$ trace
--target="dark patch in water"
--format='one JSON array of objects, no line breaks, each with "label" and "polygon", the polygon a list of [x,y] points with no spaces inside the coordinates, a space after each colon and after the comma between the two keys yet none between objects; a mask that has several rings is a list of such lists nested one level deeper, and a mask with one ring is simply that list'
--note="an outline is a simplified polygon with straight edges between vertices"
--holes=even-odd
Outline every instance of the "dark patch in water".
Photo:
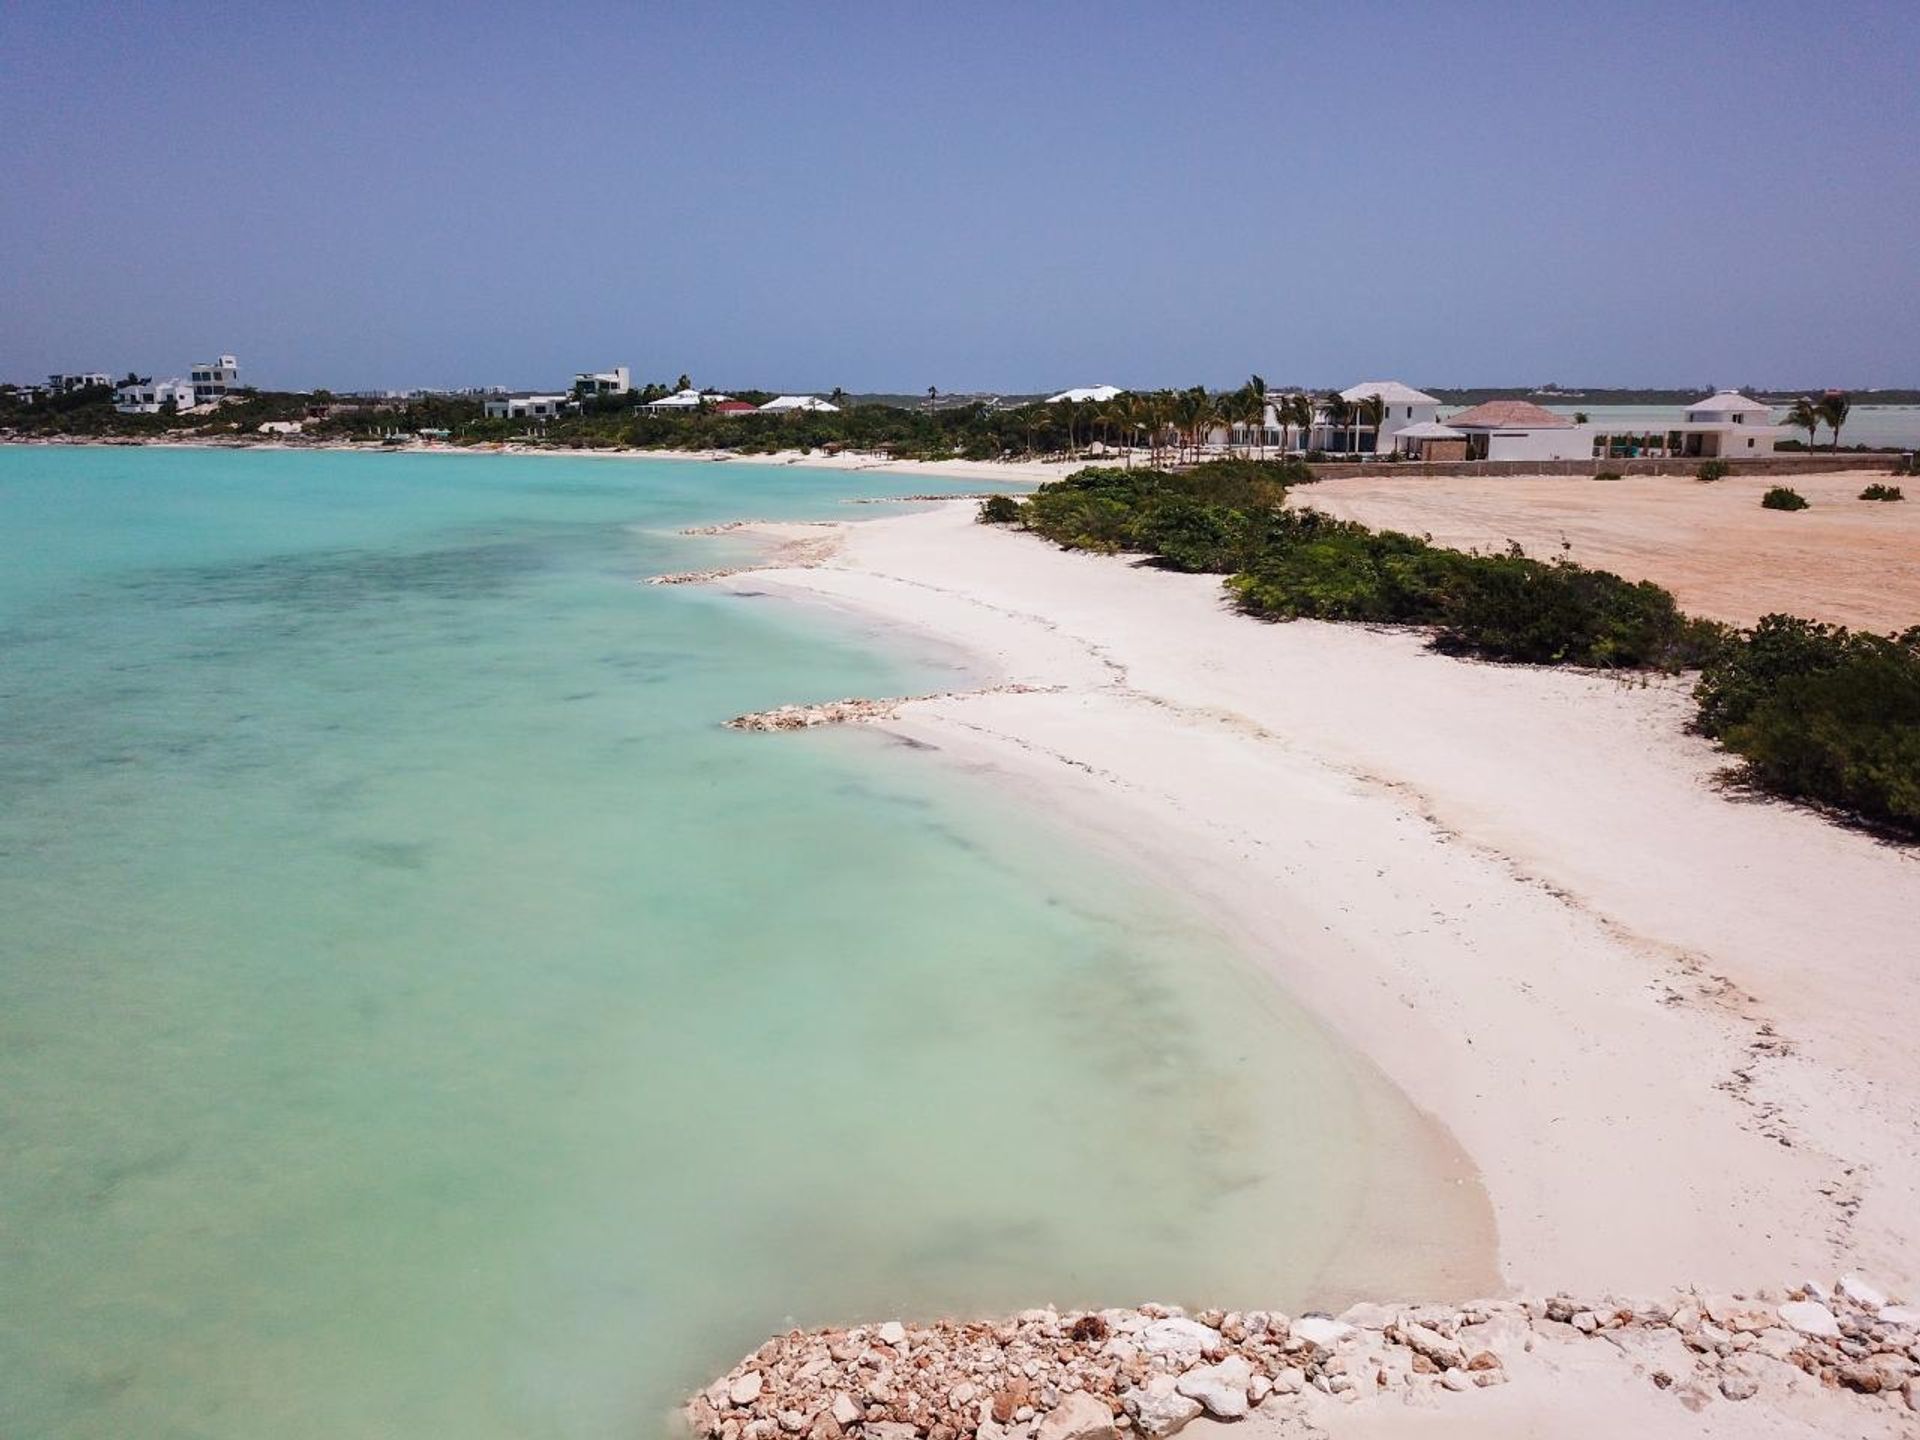
[{"label": "dark patch in water", "polygon": [[519,540],[400,553],[353,549],[300,552],[225,565],[174,568],[134,575],[123,583],[144,602],[185,607],[240,605],[283,607],[308,613],[346,610],[408,598],[469,599],[503,594],[517,578],[543,568],[542,548]]},{"label": "dark patch in water", "polygon": [[84,1203],[92,1208],[100,1208],[112,1202],[121,1188],[129,1182],[166,1173],[177,1168],[188,1155],[190,1147],[183,1142],[122,1161],[101,1166],[95,1173],[92,1183],[84,1195]]},{"label": "dark patch in water", "polygon": [[427,843],[417,842],[363,840],[348,842],[342,847],[347,853],[373,867],[392,870],[419,871],[428,867],[431,846]]}]

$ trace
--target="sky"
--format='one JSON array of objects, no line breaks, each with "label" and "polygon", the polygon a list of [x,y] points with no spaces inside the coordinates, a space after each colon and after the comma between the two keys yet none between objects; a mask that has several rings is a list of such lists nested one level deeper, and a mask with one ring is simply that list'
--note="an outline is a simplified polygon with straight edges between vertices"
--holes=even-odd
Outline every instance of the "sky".
[{"label": "sky", "polygon": [[564,386],[575,371],[627,363],[640,376],[747,389],[1020,392],[1079,385],[1334,384],[1395,377],[1416,384],[1920,386],[1920,2],[1404,3],[911,3],[229,5],[0,0],[0,379],[85,369],[170,376],[222,351],[239,355],[247,380],[269,387]]}]

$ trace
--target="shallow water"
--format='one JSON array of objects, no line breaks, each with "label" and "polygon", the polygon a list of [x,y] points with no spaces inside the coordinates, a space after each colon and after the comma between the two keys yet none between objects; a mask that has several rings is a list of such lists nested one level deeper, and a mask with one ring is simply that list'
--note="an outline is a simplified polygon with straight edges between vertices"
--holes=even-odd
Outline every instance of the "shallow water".
[{"label": "shallow water", "polygon": [[633,582],[739,550],[677,529],[736,516],[846,517],[841,497],[897,491],[900,478],[677,462],[0,448],[0,1435],[22,1437],[623,1436],[655,1433],[667,1405],[777,1327],[797,1321],[1148,1298],[1287,1302],[1316,1284],[1366,1178],[1364,1080],[1184,905],[1096,862],[1004,799],[871,731],[759,737],[719,729],[726,715],[788,701],[905,692],[958,682],[947,661],[778,603]]}]

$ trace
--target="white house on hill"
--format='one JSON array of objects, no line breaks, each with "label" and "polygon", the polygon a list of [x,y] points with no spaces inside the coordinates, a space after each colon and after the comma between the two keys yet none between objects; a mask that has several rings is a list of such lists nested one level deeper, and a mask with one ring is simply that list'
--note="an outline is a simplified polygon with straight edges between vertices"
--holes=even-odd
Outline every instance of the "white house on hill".
[{"label": "white house on hill", "polygon": [[488,397],[483,403],[484,413],[488,418],[531,419],[549,419],[558,416],[572,401],[569,395],[520,392],[506,395]]},{"label": "white house on hill", "polygon": [[628,394],[631,388],[629,367],[619,366],[605,372],[576,372],[573,388],[576,394],[595,396]]},{"label": "white house on hill", "polygon": [[837,413],[840,407],[816,396],[808,395],[781,395],[759,407],[759,413],[778,413],[805,412]]},{"label": "white house on hill", "polygon": [[195,405],[195,386],[182,378],[121,385],[115,390],[114,400],[116,412],[123,414],[157,414],[172,410],[188,410]]},{"label": "white house on hill", "polygon": [[224,353],[214,362],[197,362],[192,366],[191,375],[196,403],[203,404],[220,399],[240,388],[240,375],[237,357]]},{"label": "white house on hill", "polygon": [[1070,389],[1050,396],[1045,403],[1052,404],[1067,402],[1096,402],[1103,403],[1126,393],[1118,387],[1104,384]]}]

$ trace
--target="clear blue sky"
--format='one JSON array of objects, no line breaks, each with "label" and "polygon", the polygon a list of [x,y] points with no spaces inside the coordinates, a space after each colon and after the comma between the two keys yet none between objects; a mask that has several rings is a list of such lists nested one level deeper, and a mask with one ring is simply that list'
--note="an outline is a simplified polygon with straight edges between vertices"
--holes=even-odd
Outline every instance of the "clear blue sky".
[{"label": "clear blue sky", "polygon": [[0,378],[91,368],[171,374],[226,349],[263,385],[554,384],[601,364],[719,384],[869,390],[1236,383],[1255,368],[1276,382],[1920,384],[1920,0],[1845,3],[1193,3],[490,5],[87,4],[0,0]]}]

